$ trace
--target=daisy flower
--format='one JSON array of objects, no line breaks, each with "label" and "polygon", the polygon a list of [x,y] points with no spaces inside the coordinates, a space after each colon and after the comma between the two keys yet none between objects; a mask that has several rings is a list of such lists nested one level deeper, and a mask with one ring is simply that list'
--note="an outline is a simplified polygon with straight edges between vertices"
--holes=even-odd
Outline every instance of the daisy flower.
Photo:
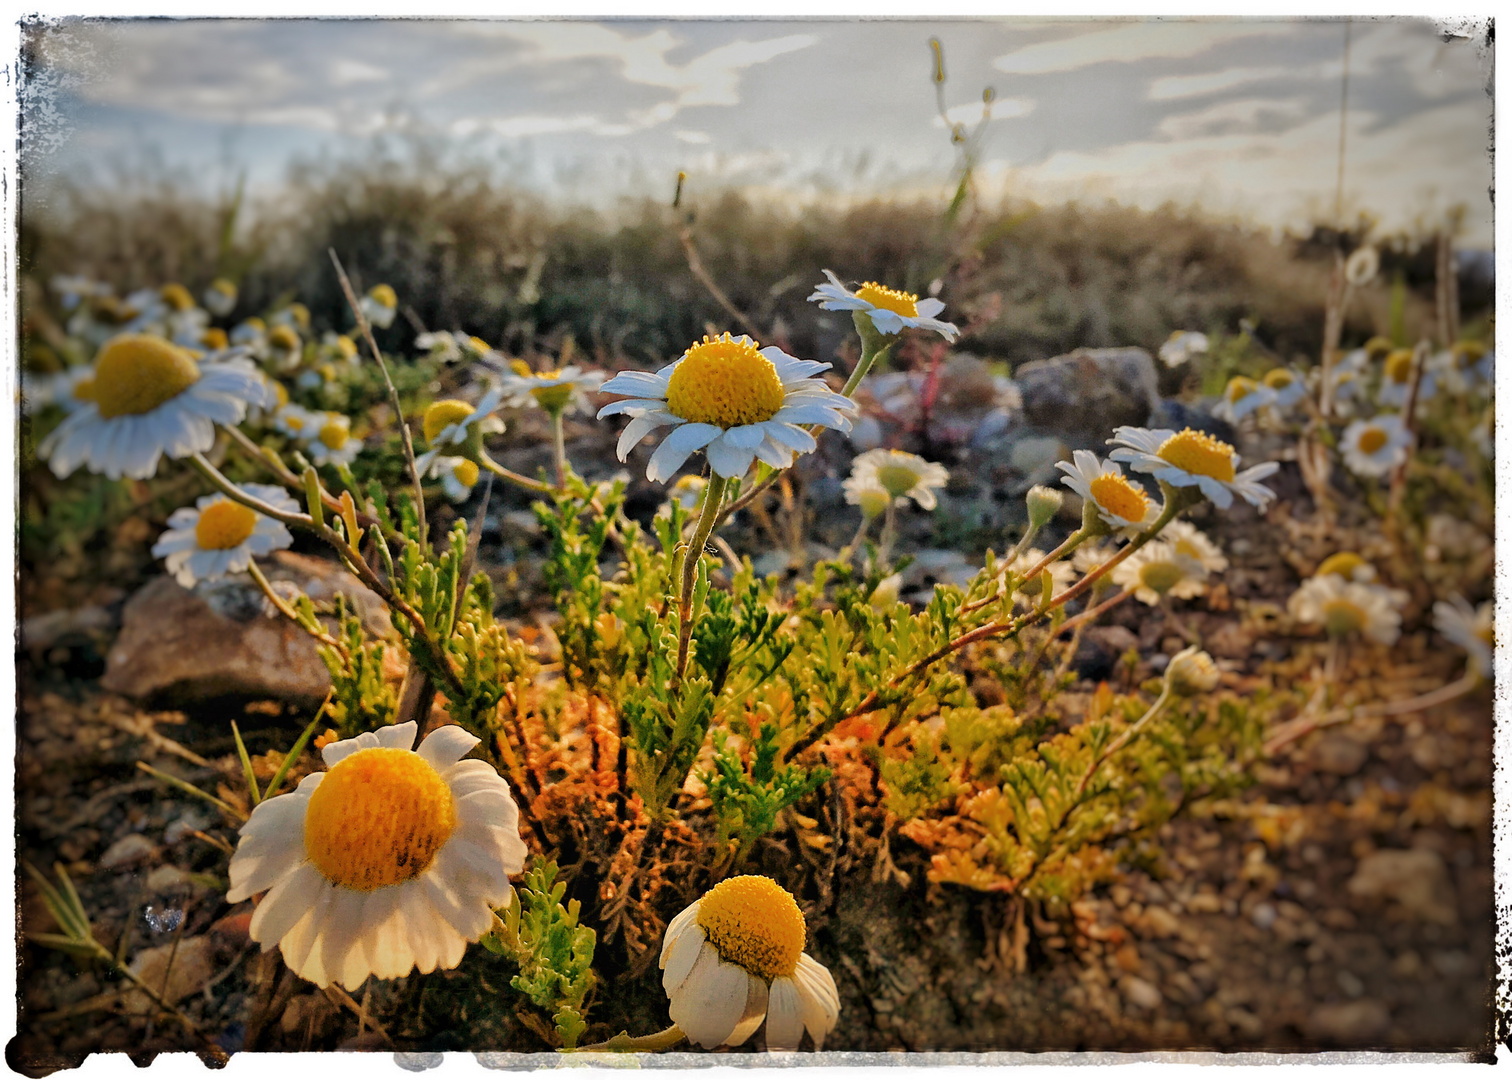
[{"label": "daisy flower", "polygon": [[[1075,578],[1075,568],[1068,560],[1060,559],[1049,564],[1034,579],[1024,581],[1017,590],[1018,594],[1027,598],[1037,598],[1040,593],[1040,578],[1047,569],[1051,576],[1053,594],[1059,594],[1069,587]],[[1004,576],[1019,576],[1038,565],[1047,553],[1037,548],[1030,548],[1010,561],[1004,569]]]},{"label": "daisy flower", "polygon": [[[322,414],[314,412],[294,403],[287,403],[278,407],[272,418],[271,425],[274,429],[287,436],[301,438],[314,428]],[[285,398],[288,392],[284,390]]]},{"label": "daisy flower", "polygon": [[367,321],[378,328],[385,329],[392,324],[397,312],[397,297],[395,292],[388,284],[380,284],[373,287],[359,302],[360,309]]},{"label": "daisy flower", "polygon": [[1358,419],[1350,423],[1343,432],[1340,445],[1345,464],[1356,476],[1382,477],[1406,460],[1413,437],[1398,414],[1388,413],[1378,415],[1370,419]]},{"label": "daisy flower", "polygon": [[[164,557],[167,569],[184,588],[191,588],[199,581],[212,580],[246,570],[252,558],[290,547],[294,539],[284,524],[257,512],[219,492],[200,498],[194,507],[180,508],[170,516],[167,529],[151,549],[154,557]],[[240,490],[279,510],[297,513],[300,508],[282,487],[246,483]]]},{"label": "daisy flower", "polygon": [[1112,547],[1097,541],[1092,541],[1078,545],[1071,554],[1071,563],[1074,570],[1082,574],[1086,574],[1106,562],[1115,553]]},{"label": "daisy flower", "polygon": [[458,339],[466,335],[446,331],[431,331],[418,335],[415,340],[415,347],[428,353],[431,359],[440,363],[453,363],[463,358],[464,354]]},{"label": "daisy flower", "polygon": [[695,511],[701,505],[708,479],[695,474],[685,474],[674,483],[669,490],[669,501],[676,501],[684,510]]},{"label": "daisy flower", "polygon": [[511,395],[506,402],[507,407],[518,408],[537,406],[552,414],[587,411],[589,404],[585,393],[598,390],[606,377],[600,372],[583,372],[578,365],[570,365],[560,369],[534,373],[521,361],[516,361],[511,367],[511,373],[502,376],[504,393]]},{"label": "daisy flower", "polygon": [[1188,697],[1210,692],[1219,684],[1221,674],[1210,654],[1193,646],[1182,650],[1172,657],[1166,669],[1164,678],[1167,686],[1179,696]]},{"label": "daisy flower", "polygon": [[311,326],[311,319],[309,310],[304,304],[296,301],[289,304],[272,314],[269,318],[269,328],[275,328],[279,326],[288,326],[298,334],[308,334]]},{"label": "daisy flower", "polygon": [[894,497],[878,484],[859,484],[853,475],[842,482],[845,501],[860,508],[864,519],[870,521],[883,512],[894,503]]},{"label": "daisy flower", "polygon": [[266,405],[268,391],[254,366],[242,356],[198,365],[185,351],[162,338],[145,335],[120,335],[108,342],[97,356],[89,401],[65,419],[39,446],[38,454],[62,478],[83,465],[110,478],[146,479],[155,473],[161,457],[180,458],[208,450],[214,444],[215,423],[240,424],[249,405]]},{"label": "daisy flower", "polygon": [[503,399],[503,390],[497,386],[486,391],[476,406],[457,399],[446,399],[434,402],[426,409],[422,419],[422,428],[427,444],[432,449],[415,460],[420,472],[426,473],[445,447],[465,445],[469,441],[471,429],[476,426],[480,435],[502,432],[505,426],[493,413],[500,407]]},{"label": "daisy flower", "polygon": [[871,488],[881,488],[899,504],[906,498],[912,498],[922,510],[934,510],[938,504],[933,490],[943,488],[950,477],[945,467],[913,454],[898,450],[877,448],[866,452],[854,458],[850,475],[844,483],[848,502],[857,502],[849,497],[852,490],[861,491]]},{"label": "daisy flower", "polygon": [[234,309],[238,296],[238,291],[235,284],[224,278],[216,278],[206,289],[202,296],[202,303],[209,312],[219,318],[227,316]]},{"label": "daisy flower", "polygon": [[1233,447],[1205,433],[1188,428],[1179,433],[1166,429],[1153,430],[1121,425],[1109,443],[1120,447],[1109,454],[1112,459],[1128,463],[1133,469],[1152,473],[1156,478],[1178,488],[1195,486],[1220,509],[1229,509],[1235,493],[1262,511],[1274,497],[1274,492],[1258,482],[1279,470],[1278,462],[1266,462],[1237,473],[1240,457]]},{"label": "daisy flower", "polygon": [[22,408],[31,413],[51,405],[57,405],[70,414],[88,405],[93,394],[94,370],[92,365],[82,364],[69,367],[61,371],[47,374],[22,373]]},{"label": "daisy flower", "polygon": [[349,465],[363,448],[363,440],[351,435],[351,419],[339,412],[311,413],[311,423],[304,433],[307,455],[314,466],[330,465]]},{"label": "daisy flower", "polygon": [[1213,408],[1213,414],[1233,424],[1237,424],[1242,418],[1275,401],[1275,394],[1267,387],[1250,378],[1243,376],[1234,376],[1227,383],[1220,400]]},{"label": "daisy flower", "polygon": [[1286,410],[1300,401],[1306,394],[1306,383],[1297,371],[1288,367],[1276,367],[1267,372],[1263,378],[1263,386],[1272,394],[1272,399],[1268,404],[1279,410]]},{"label": "daisy flower", "polygon": [[323,988],[333,982],[355,991],[370,975],[385,980],[459,965],[467,944],[481,937],[513,894],[508,876],[522,871],[527,851],[518,834],[518,810],[506,782],[485,761],[461,759],[480,741],[456,725],[437,728],[413,751],[418,726],[411,721],[329,744],[321,752],[329,771],[307,775],[295,791],[260,802],[240,831],[240,841],[230,864],[228,901],[234,904],[266,890],[251,919],[250,936],[267,950],[278,944],[291,971]]},{"label": "daisy flower", "polygon": [[897,335],[906,327],[936,331],[950,343],[955,340],[959,332],[956,325],[934,319],[946,306],[936,298],[919,299],[915,294],[898,291],[870,281],[864,283],[853,293],[846,289],[832,271],[824,269],[828,282],[819,284],[808,298],[825,310],[859,311],[867,315],[877,332],[884,335]]},{"label": "daisy flower", "polygon": [[807,936],[804,918],[792,896],[768,877],[744,875],[725,879],[674,918],[667,928],[660,959],[671,1019],[695,1045],[711,1049],[722,1045],[739,1046],[752,1036],[765,1020],[768,1051],[797,1051],[806,1028],[817,1051],[838,1020],[840,1003],[830,971],[802,951]]},{"label": "daisy flower", "polygon": [[252,316],[233,327],[229,335],[230,344],[247,346],[255,351],[260,348],[266,340],[267,328],[265,323],[260,317]]},{"label": "daisy flower", "polygon": [[1221,573],[1227,570],[1229,563],[1215,543],[1202,532],[1187,521],[1176,519],[1167,524],[1160,534],[1161,540],[1171,545],[1178,555],[1194,560],[1206,573]]},{"label": "daisy flower", "polygon": [[1206,590],[1205,580],[1207,572],[1198,560],[1178,552],[1175,546],[1162,540],[1155,540],[1144,545],[1112,570],[1111,577],[1115,585],[1134,590],[1135,598],[1151,606],[1159,604],[1163,596],[1186,599],[1202,595]]},{"label": "daisy flower", "polygon": [[[1413,371],[1413,349],[1398,349],[1387,356],[1377,397],[1378,402],[1383,405],[1401,407],[1405,405],[1410,390]],[[1430,399],[1436,391],[1435,373],[1425,370],[1419,383],[1417,401],[1421,402]]]},{"label": "daisy flower", "polygon": [[281,323],[270,328],[267,334],[264,345],[267,361],[283,371],[288,371],[298,367],[302,360],[303,352],[302,342],[295,328],[290,323]]},{"label": "daisy flower", "polygon": [[1114,461],[1100,462],[1096,455],[1086,450],[1076,450],[1072,462],[1058,462],[1056,467],[1063,472],[1062,482],[1090,505],[1095,506],[1100,521],[1116,529],[1137,527],[1148,520],[1156,505],[1142,488],[1130,481]]},{"label": "daisy flower", "polygon": [[742,477],[756,458],[777,469],[790,467],[796,454],[814,451],[817,441],[800,425],[813,424],[848,432],[857,406],[815,376],[831,365],[794,358],[773,345],[763,349],[747,336],[732,338],[728,333],[693,344],[680,359],[656,372],[622,372],[599,387],[604,392],[636,395],[603,407],[598,418],[626,412],[632,418],[620,436],[617,452],[620,461],[650,432],[665,425],[674,427],[650,457],[646,475],[652,481],[667,481],[692,453],[702,448],[714,473],[727,479]]},{"label": "daisy flower", "polygon": [[1159,357],[1168,367],[1173,368],[1185,363],[1195,356],[1206,355],[1209,349],[1209,340],[1206,334],[1192,331],[1174,331],[1158,350]]},{"label": "daisy flower", "polygon": [[453,502],[464,502],[470,497],[473,486],[477,483],[479,476],[479,466],[474,462],[464,457],[454,457],[438,456],[433,459],[425,475],[433,479],[440,478],[444,492]]},{"label": "daisy flower", "polygon": [[1392,645],[1399,637],[1401,620],[1395,602],[1404,598],[1395,591],[1355,581],[1347,581],[1339,575],[1331,573],[1307,579],[1288,601],[1288,611],[1298,622],[1322,625],[1330,636],[1339,637],[1360,634],[1382,645]]},{"label": "daisy flower", "polygon": [[1376,574],[1375,568],[1361,556],[1351,551],[1340,551],[1328,557],[1319,565],[1313,576],[1321,576],[1331,574],[1339,576],[1342,580],[1366,583],[1374,581]]},{"label": "daisy flower", "polygon": [[1449,601],[1440,601],[1434,604],[1434,624],[1441,634],[1451,642],[1467,651],[1469,663],[1484,675],[1490,675],[1492,668],[1494,637],[1493,608],[1489,601],[1474,608],[1460,596],[1456,595]]}]

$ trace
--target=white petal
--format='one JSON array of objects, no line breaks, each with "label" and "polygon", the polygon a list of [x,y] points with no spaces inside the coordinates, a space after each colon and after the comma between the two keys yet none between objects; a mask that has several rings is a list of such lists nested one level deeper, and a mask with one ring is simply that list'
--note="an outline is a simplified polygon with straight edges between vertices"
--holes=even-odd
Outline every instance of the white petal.
[{"label": "white petal", "polygon": [[637,410],[656,411],[664,411],[667,403],[664,399],[649,399],[627,398],[606,405],[598,411],[597,418],[602,419],[609,416]]},{"label": "white petal", "polygon": [[647,478],[653,481],[666,481],[684,463],[690,454],[702,448],[723,433],[721,428],[713,425],[700,423],[687,423],[671,431],[653,454],[648,465]]},{"label": "white petal", "polygon": [[659,427],[669,424],[681,424],[682,419],[661,411],[651,411],[634,416],[626,426],[621,434],[617,444],[616,451],[619,460],[624,461],[632,449],[649,433]]},{"label": "white petal", "polygon": [[456,724],[435,729],[426,737],[417,751],[419,756],[439,772],[449,769],[482,741]]},{"label": "white petal", "polygon": [[279,942],[298,921],[306,915],[315,904],[322,890],[330,885],[313,864],[305,863],[294,872],[272,888],[258,905],[253,915],[249,929],[250,937],[267,947]]},{"label": "white petal", "polygon": [[729,438],[730,432],[726,432],[724,436],[709,443],[705,448],[705,453],[711,469],[717,475],[732,479],[742,478],[750,468],[754,457],[754,449],[746,449],[732,444]]},{"label": "white petal", "polygon": [[801,997],[793,978],[780,977],[773,980],[770,988],[767,1014],[766,1045],[769,1051],[798,1050],[804,1029]]},{"label": "white petal", "polygon": [[945,309],[945,304],[937,298],[929,297],[917,301],[916,308],[918,316],[927,319],[932,319]]},{"label": "white petal", "polygon": [[674,938],[669,932],[667,943],[664,947],[660,962],[663,969],[662,980],[664,990],[670,998],[678,993],[689,976],[702,951],[713,949],[706,942],[706,937],[701,927],[694,923]]},{"label": "white petal", "polygon": [[669,1013],[673,1022],[677,1024],[694,1044],[710,1050],[725,1043],[744,1014],[749,992],[749,975],[742,967],[724,962],[713,949],[702,950],[679,994],[671,999]]},{"label": "white petal", "polygon": [[765,979],[747,973],[748,984],[745,1008],[740,1019],[732,1033],[726,1038],[726,1043],[732,1047],[741,1045],[749,1039],[761,1025],[766,1015],[768,1000],[768,988]]}]

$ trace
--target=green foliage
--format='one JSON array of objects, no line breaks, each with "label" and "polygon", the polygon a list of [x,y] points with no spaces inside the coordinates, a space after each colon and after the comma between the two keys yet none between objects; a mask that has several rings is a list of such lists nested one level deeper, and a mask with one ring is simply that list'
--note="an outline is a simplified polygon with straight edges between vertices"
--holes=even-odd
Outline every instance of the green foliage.
[{"label": "green foliage", "polygon": [[[346,739],[394,723],[398,704],[397,694],[384,678],[384,642],[368,640],[358,616],[348,609],[345,596],[337,595],[335,615],[338,627],[337,644],[318,643],[316,649],[331,675],[332,691],[328,711],[339,737]],[[302,625],[312,632],[321,633],[323,629],[310,598],[301,594],[294,604]]]},{"label": "green foliage", "polygon": [[511,986],[552,1017],[560,1047],[573,1049],[586,1028],[587,998],[597,982],[592,966],[596,939],[595,931],[579,923],[580,905],[576,898],[563,907],[566,883],[556,882],[557,864],[536,860],[501,914],[501,922],[481,942],[491,952],[511,958],[521,971],[511,979]]},{"label": "green foliage", "polygon": [[719,842],[723,845],[735,841],[735,863],[742,863],[756,841],[775,827],[778,814],[822,786],[830,777],[829,769],[819,768],[809,770],[796,765],[777,768],[778,730],[774,723],[762,723],[747,760],[729,744],[729,736],[723,730],[715,733],[713,771],[704,775],[717,821]]}]

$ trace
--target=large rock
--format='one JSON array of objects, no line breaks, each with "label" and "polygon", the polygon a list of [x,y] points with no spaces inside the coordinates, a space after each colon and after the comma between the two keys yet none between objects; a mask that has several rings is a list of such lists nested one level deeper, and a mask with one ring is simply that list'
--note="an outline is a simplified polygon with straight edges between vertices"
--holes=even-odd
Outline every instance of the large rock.
[{"label": "large rock", "polygon": [[1446,866],[1437,852],[1425,849],[1389,849],[1374,852],[1361,859],[1347,887],[1350,894],[1359,898],[1394,901],[1409,918],[1452,926],[1458,921],[1456,894]]},{"label": "large rock", "polygon": [[[305,704],[318,703],[330,688],[329,675],[309,635],[281,615],[271,614],[262,593],[246,574],[185,589],[167,575],[149,582],[126,603],[121,633],[109,651],[101,687],[141,700],[180,705],[227,695],[247,695]],[[290,583],[310,596],[319,609],[343,594],[371,634],[386,637],[393,631],[381,599],[333,562],[280,551],[260,565],[273,584]]]},{"label": "large rock", "polygon": [[1021,397],[1025,421],[1043,430],[1061,433],[1077,446],[1101,446],[1118,425],[1145,425],[1160,399],[1155,365],[1149,353],[1139,348],[1117,348],[1109,349],[1078,349],[1065,355],[1021,365],[1013,377]]}]

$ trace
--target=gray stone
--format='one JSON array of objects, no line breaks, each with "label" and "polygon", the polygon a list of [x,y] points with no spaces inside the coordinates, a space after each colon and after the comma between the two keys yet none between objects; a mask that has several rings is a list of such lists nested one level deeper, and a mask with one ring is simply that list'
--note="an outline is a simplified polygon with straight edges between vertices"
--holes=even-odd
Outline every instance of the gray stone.
[{"label": "gray stone", "polygon": [[156,856],[156,848],[148,838],[137,832],[125,836],[113,843],[98,860],[101,869],[116,869],[135,865]]},{"label": "gray stone", "polygon": [[[237,575],[188,590],[166,575],[149,582],[126,603],[121,632],[108,653],[101,687],[140,700],[181,704],[234,694],[312,704],[322,700],[329,687],[329,675],[308,633],[272,611],[249,576]],[[279,592],[305,591],[320,610],[342,595],[374,637],[391,637],[392,627],[382,600],[334,562],[280,551],[260,565]]]},{"label": "gray stone", "polygon": [[1056,467],[1057,462],[1071,459],[1071,448],[1061,438],[1045,435],[1028,435],[1014,442],[1009,452],[1009,464],[1023,476],[1022,483],[1014,486],[1015,493],[1022,493],[1035,484],[1053,483],[1060,474]]},{"label": "gray stone", "polygon": [[1149,353],[1139,348],[1079,349],[1065,355],[1025,364],[1014,373],[1025,417],[1029,423],[1046,431],[1061,432],[1078,446],[1100,445],[1120,425],[1145,425],[1159,399],[1156,369]]},{"label": "gray stone", "polygon": [[1162,398],[1156,402],[1149,415],[1148,426],[1155,429],[1168,429],[1179,431],[1189,427],[1204,432],[1233,445],[1236,440],[1236,432],[1231,424],[1213,415],[1211,409],[1219,399],[1207,397],[1195,405],[1168,398]]},{"label": "gray stone", "polygon": [[1385,1034],[1390,1025],[1390,1011],[1382,1002],[1368,997],[1349,1002],[1319,1005],[1313,1009],[1304,1022],[1306,1033],[1314,1039],[1344,1045],[1373,1044]]},{"label": "gray stone", "polygon": [[1375,851],[1361,859],[1347,887],[1351,895],[1361,898],[1394,901],[1409,918],[1451,926],[1458,921],[1454,890],[1442,857],[1436,852],[1426,849],[1388,850]]},{"label": "gray stone", "polygon": [[1129,975],[1120,980],[1119,989],[1127,1002],[1137,1008],[1145,1010],[1154,1010],[1162,1003],[1163,997],[1159,990],[1149,982],[1136,976]]},{"label": "gray stone", "polygon": [[1360,741],[1342,733],[1331,733],[1318,740],[1311,750],[1310,757],[1313,767],[1317,770],[1339,776],[1352,776],[1362,768],[1369,756],[1369,748]]}]

